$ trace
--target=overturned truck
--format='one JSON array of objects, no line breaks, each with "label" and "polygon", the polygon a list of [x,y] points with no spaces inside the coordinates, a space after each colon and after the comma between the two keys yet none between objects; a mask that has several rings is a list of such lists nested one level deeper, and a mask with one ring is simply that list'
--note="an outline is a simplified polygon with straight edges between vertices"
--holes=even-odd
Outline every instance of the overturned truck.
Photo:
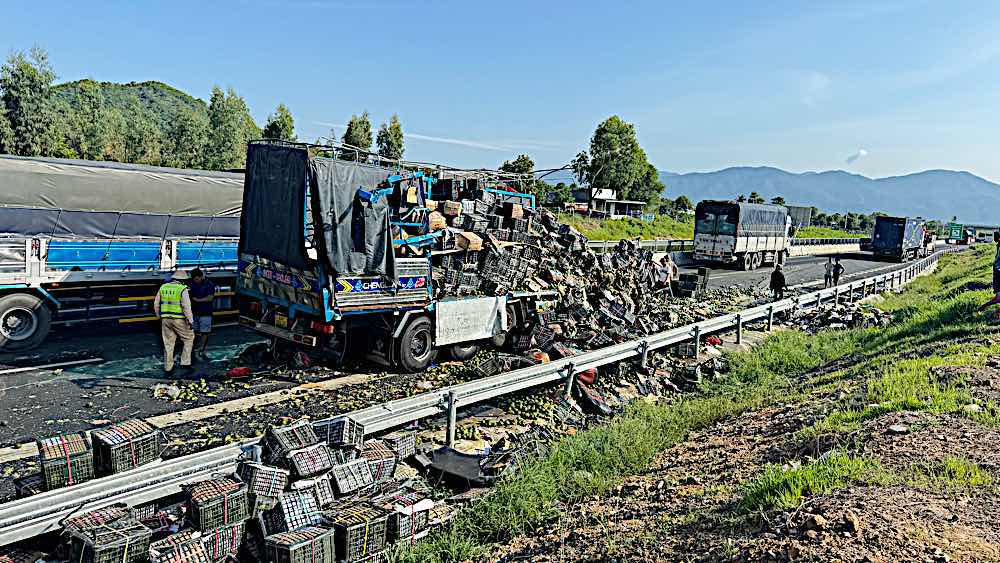
[{"label": "overturned truck", "polygon": [[367,359],[409,371],[423,370],[443,350],[458,360],[470,357],[484,344],[500,345],[555,294],[549,291],[513,291],[536,265],[540,252],[527,233],[535,198],[515,191],[497,175],[444,171],[384,162],[374,156],[343,148],[259,140],[249,144],[241,225],[237,292],[240,296],[241,323],[265,335],[336,363],[352,352],[363,352]]}]

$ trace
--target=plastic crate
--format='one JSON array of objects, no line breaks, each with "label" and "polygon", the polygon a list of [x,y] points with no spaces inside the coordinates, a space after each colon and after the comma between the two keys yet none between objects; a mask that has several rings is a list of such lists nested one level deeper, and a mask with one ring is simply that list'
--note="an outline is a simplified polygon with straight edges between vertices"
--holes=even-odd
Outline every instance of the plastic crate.
[{"label": "plastic crate", "polygon": [[140,523],[129,519],[124,519],[104,524],[99,527],[82,532],[71,533],[70,561],[77,563],[138,563],[148,561],[152,532]]},{"label": "plastic crate", "polygon": [[5,548],[0,550],[0,563],[35,563],[42,558],[43,554],[37,551],[15,548]]},{"label": "plastic crate", "polygon": [[364,426],[346,414],[327,420],[321,421],[316,423],[316,431],[318,436],[325,439],[326,443],[331,446],[354,446],[359,447],[363,443],[364,435]]},{"label": "plastic crate", "polygon": [[237,476],[247,485],[249,494],[255,497],[259,496],[277,498],[286,489],[289,479],[290,472],[288,470],[270,466],[261,463],[251,462],[241,462],[237,469]]},{"label": "plastic crate", "polygon": [[301,478],[307,478],[327,472],[337,463],[327,444],[318,444],[312,446],[289,452],[286,457],[288,465],[296,475]]},{"label": "plastic crate", "polygon": [[382,504],[384,508],[391,511],[388,521],[387,536],[387,541],[391,543],[398,541],[413,541],[428,527],[429,515],[428,499],[419,493],[410,492],[394,495],[386,498]]},{"label": "plastic crate", "polygon": [[389,550],[387,549],[375,553],[371,553],[368,555],[350,563],[387,563],[390,561],[389,554]]},{"label": "plastic crate", "polygon": [[383,483],[389,481],[392,477],[394,473],[397,460],[394,452],[380,440],[367,440],[362,451],[362,455],[367,461],[375,483]]},{"label": "plastic crate", "polygon": [[296,491],[305,492],[312,494],[316,501],[317,505],[321,508],[325,507],[331,504],[335,501],[335,497],[329,475],[324,474],[313,478],[299,481],[292,483],[291,488]]},{"label": "plastic crate", "polygon": [[212,561],[221,561],[226,560],[231,557],[236,558],[243,544],[245,535],[246,525],[243,521],[202,533],[200,539],[205,551]]},{"label": "plastic crate", "polygon": [[249,518],[249,506],[247,489],[246,485],[233,479],[224,478],[202,481],[187,488],[190,508],[191,520],[195,528],[203,532],[224,526],[241,522]]},{"label": "plastic crate", "polygon": [[94,459],[91,444],[83,433],[75,433],[36,440],[39,453],[39,462],[42,472],[44,486],[47,491],[84,482],[94,478]]},{"label": "plastic crate", "polygon": [[347,503],[336,506],[333,510],[324,513],[324,522],[335,529],[336,552],[338,561],[356,561],[383,550],[386,545],[388,520],[390,515],[389,511],[368,503]]},{"label": "plastic crate", "polygon": [[289,452],[311,446],[320,442],[311,423],[304,419],[285,426],[272,426],[267,429],[260,442],[262,449],[262,459],[272,464],[282,463]]},{"label": "plastic crate", "polygon": [[265,553],[268,563],[335,563],[335,550],[334,531],[317,527],[307,527],[296,531],[280,533],[268,536],[265,540]]},{"label": "plastic crate", "polygon": [[358,459],[351,462],[333,467],[330,474],[334,487],[335,492],[339,496],[345,496],[366,488],[374,484],[374,478],[367,460],[365,459]]},{"label": "plastic crate", "polygon": [[398,460],[405,460],[416,454],[416,432],[412,431],[398,431],[385,435],[381,439],[395,454]]},{"label": "plastic crate", "polygon": [[151,543],[149,549],[150,563],[213,563],[214,561],[208,554],[201,540],[201,534],[196,531],[182,531]]},{"label": "plastic crate", "polygon": [[117,503],[102,508],[71,516],[63,520],[61,523],[67,533],[80,533],[89,531],[123,519],[133,519],[131,512],[127,505],[123,503]]},{"label": "plastic crate", "polygon": [[108,427],[95,430],[91,433],[93,442],[95,473],[100,476],[110,475],[133,469],[159,459],[162,447],[162,433],[145,421],[135,419],[125,421]]},{"label": "plastic crate", "polygon": [[313,494],[301,491],[293,491],[283,494],[274,508],[262,513],[259,519],[262,530],[265,536],[277,533],[293,531],[306,527],[318,525],[321,520],[321,512]]},{"label": "plastic crate", "polygon": [[44,491],[44,479],[41,473],[33,473],[15,480],[15,485],[18,497],[23,498],[38,494]]}]

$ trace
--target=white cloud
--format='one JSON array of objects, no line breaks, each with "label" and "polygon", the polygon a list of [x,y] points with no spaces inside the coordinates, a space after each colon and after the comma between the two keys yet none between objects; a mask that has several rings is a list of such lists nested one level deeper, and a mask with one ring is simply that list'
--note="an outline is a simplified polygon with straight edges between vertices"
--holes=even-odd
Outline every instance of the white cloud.
[{"label": "white cloud", "polygon": [[854,153],[847,157],[846,164],[850,165],[859,159],[867,156],[869,152],[865,149],[861,148]]},{"label": "white cloud", "polygon": [[829,96],[829,92],[832,81],[829,76],[821,72],[815,71],[808,71],[801,77],[799,86],[800,92],[800,102],[808,106],[814,106]]}]

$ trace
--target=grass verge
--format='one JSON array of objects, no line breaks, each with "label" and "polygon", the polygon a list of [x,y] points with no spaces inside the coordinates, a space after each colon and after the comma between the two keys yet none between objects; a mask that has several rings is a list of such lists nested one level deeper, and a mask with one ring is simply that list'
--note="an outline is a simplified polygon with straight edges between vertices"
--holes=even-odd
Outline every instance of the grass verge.
[{"label": "grass verge", "polygon": [[590,218],[577,214],[559,214],[559,221],[571,225],[591,240],[611,240],[630,239],[638,237],[644,239],[676,239],[691,240],[694,235],[694,225],[693,218],[688,221],[680,221],[667,216],[657,215],[653,221],[649,222],[631,218],[601,219]]},{"label": "grass verge", "polygon": [[803,466],[789,468],[773,464],[766,467],[762,475],[748,484],[741,502],[743,508],[749,512],[766,511],[799,507],[804,496],[826,493],[854,482],[870,479],[884,472],[879,463],[869,458],[858,456],[852,456],[843,451],[836,451]]}]

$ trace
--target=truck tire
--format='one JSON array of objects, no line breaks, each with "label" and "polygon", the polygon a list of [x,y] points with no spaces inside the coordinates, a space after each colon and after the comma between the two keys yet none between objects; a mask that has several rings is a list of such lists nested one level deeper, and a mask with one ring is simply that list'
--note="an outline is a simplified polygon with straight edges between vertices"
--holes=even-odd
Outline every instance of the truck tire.
[{"label": "truck tire", "polygon": [[470,359],[476,355],[479,352],[480,348],[479,344],[469,343],[463,344],[456,344],[449,347],[448,351],[451,358],[457,361],[465,361]]},{"label": "truck tire", "polygon": [[38,296],[22,293],[16,293],[0,298],[0,351],[10,352],[27,350],[38,346],[47,336],[50,330],[52,313],[46,304]]},{"label": "truck tire", "polygon": [[741,269],[744,271],[751,271],[753,268],[753,253],[746,253],[741,256],[740,263]]},{"label": "truck tire", "polygon": [[426,317],[422,316],[413,319],[403,332],[397,343],[397,362],[403,371],[411,373],[423,370],[435,359],[437,352],[433,345],[433,327],[431,321]]},{"label": "truck tire", "polygon": [[763,253],[758,252],[754,254],[753,263],[752,269],[757,269],[762,265],[763,261]]}]

